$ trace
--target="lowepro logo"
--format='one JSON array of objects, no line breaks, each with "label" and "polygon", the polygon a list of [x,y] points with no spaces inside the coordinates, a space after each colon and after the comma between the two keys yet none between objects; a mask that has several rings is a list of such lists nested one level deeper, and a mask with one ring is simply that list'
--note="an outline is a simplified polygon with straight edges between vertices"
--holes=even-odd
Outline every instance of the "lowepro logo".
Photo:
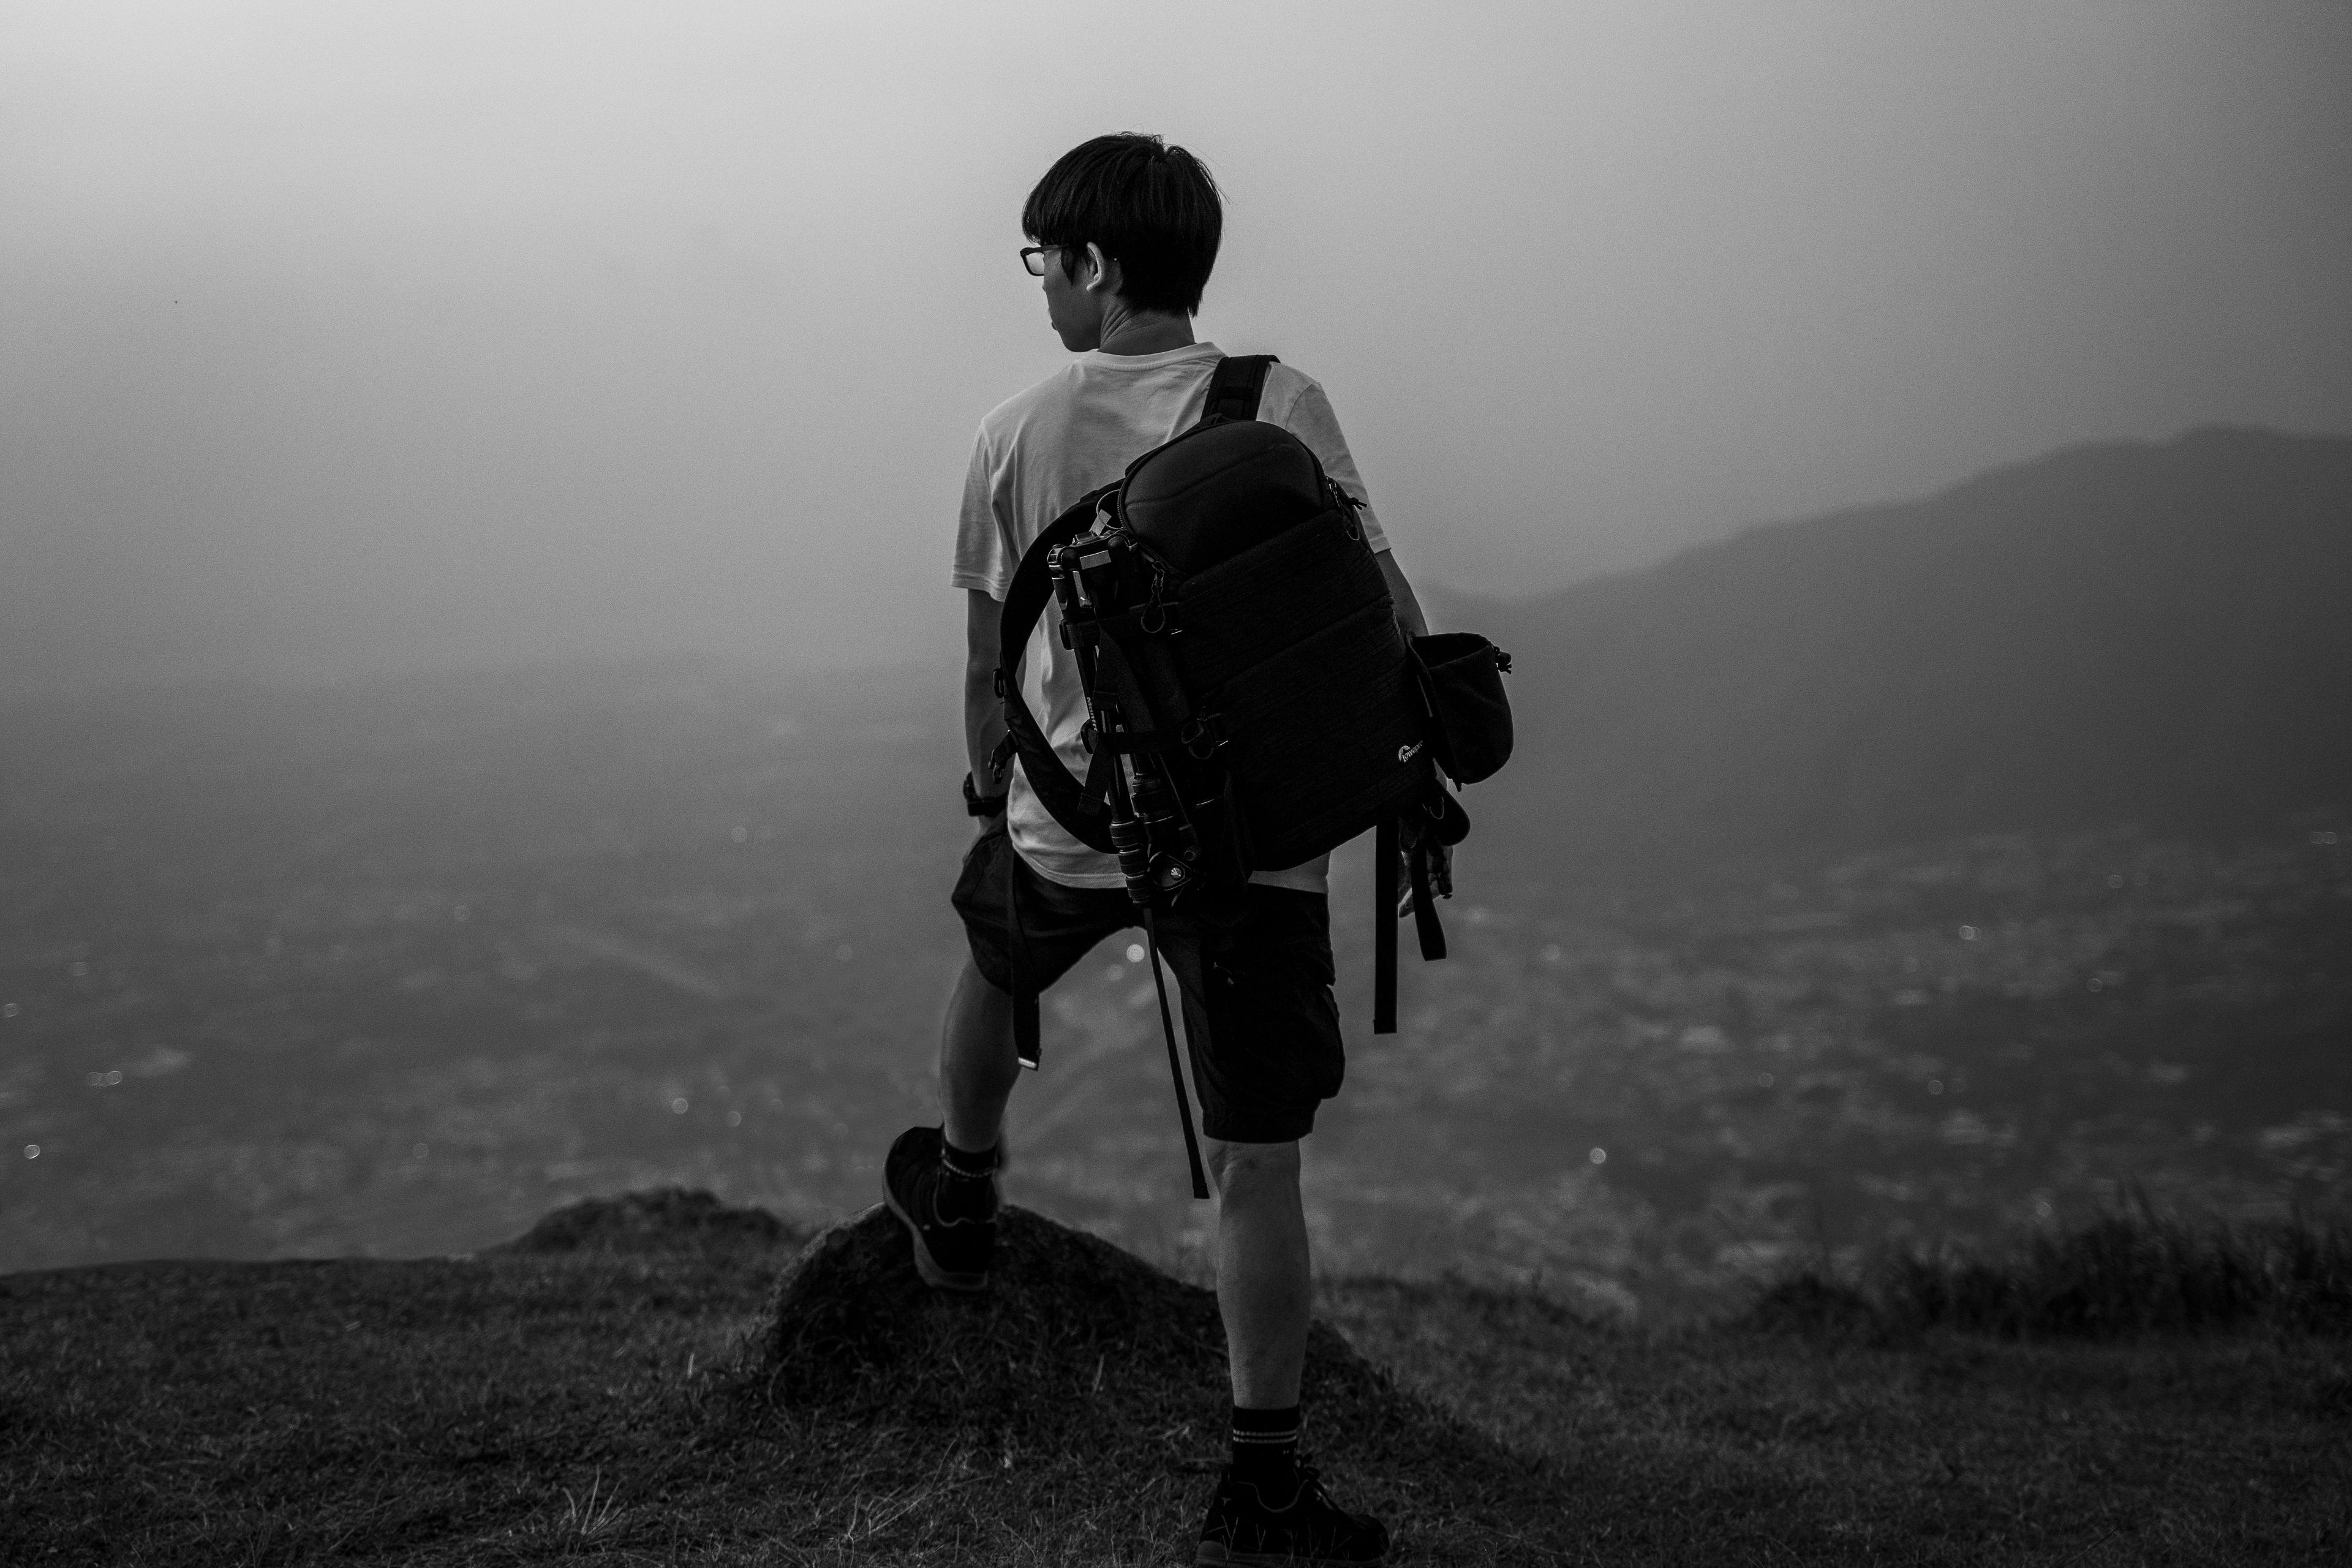
[{"label": "lowepro logo", "polygon": [[1397,761],[1401,763],[1409,762],[1423,750],[1424,742],[1416,742],[1400,747],[1397,753]]}]

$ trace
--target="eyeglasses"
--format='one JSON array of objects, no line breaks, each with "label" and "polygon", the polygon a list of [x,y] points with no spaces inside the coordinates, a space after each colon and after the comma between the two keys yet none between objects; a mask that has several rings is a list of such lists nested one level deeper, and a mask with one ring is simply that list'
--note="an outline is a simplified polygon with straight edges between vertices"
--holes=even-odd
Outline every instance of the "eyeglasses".
[{"label": "eyeglasses", "polygon": [[1045,253],[1064,248],[1058,246],[1034,246],[1022,248],[1019,253],[1024,268],[1030,276],[1042,278],[1045,272]]}]

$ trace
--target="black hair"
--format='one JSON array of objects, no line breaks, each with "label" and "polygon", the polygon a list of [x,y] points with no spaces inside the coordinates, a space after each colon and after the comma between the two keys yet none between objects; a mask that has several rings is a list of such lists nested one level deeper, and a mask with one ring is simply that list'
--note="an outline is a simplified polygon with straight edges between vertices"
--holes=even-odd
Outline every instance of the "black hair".
[{"label": "black hair", "polygon": [[1222,209],[1219,193],[1206,168],[1190,153],[1154,135],[1129,132],[1096,137],[1061,156],[1029,195],[1021,217],[1024,231],[1035,244],[1059,247],[1065,277],[1074,279],[1086,245],[1093,242],[1122,266],[1121,295],[1133,309],[1191,314],[1197,311],[1222,237]]}]

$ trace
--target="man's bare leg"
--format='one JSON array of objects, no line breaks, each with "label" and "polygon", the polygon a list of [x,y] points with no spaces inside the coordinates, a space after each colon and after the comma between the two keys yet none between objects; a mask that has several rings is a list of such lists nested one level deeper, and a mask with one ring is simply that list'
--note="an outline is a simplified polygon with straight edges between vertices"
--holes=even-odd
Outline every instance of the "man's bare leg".
[{"label": "man's bare leg", "polygon": [[883,1182],[887,1205],[909,1232],[916,1271],[933,1289],[971,1292],[985,1289],[997,1239],[999,1143],[1005,1106],[1019,1070],[1012,1039],[1012,999],[988,984],[968,957],[943,1021],[940,1071],[944,1129],[918,1124],[900,1134],[884,1158]]},{"label": "man's bare leg", "polygon": [[1247,1409],[1286,1409],[1297,1406],[1311,1307],[1310,1253],[1300,1193],[1299,1143],[1244,1143],[1209,1140],[1204,1152],[1218,1193],[1216,1286],[1228,1343],[1234,1404]]},{"label": "man's bare leg", "polygon": [[1012,997],[987,983],[968,953],[943,1021],[939,1068],[940,1099],[948,1143],[957,1148],[979,1153],[998,1146],[1006,1106],[1020,1072],[1012,1030]]},{"label": "man's bare leg", "polygon": [[[1300,1193],[1300,1157],[1298,1142],[1244,1143],[1211,1139],[1203,1151],[1219,1197],[1215,1257],[1218,1297],[1228,1340],[1234,1403],[1246,1408],[1286,1408],[1297,1405],[1311,1305],[1310,1256]],[[1001,1137],[1005,1108],[1021,1072],[1012,1039],[1012,998],[987,983],[968,956],[943,1023],[940,1066],[940,1095],[949,1142],[974,1152],[995,1147]]]}]

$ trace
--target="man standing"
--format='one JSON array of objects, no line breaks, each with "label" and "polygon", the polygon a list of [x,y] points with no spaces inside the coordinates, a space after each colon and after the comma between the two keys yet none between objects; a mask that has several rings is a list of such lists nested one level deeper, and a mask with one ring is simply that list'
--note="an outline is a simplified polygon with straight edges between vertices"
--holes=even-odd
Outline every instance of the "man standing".
[{"label": "man standing", "polygon": [[[921,1277],[940,1289],[984,1289],[995,1241],[1002,1123],[1017,1076],[1009,943],[1020,940],[1033,983],[1047,986],[1104,937],[1140,922],[1114,858],[1084,846],[1052,817],[1017,765],[999,795],[991,763],[1005,731],[994,687],[1003,601],[1023,552],[1045,527],[1086,492],[1118,479],[1133,459],[1198,422],[1221,351],[1194,338],[1192,324],[1221,240],[1221,202],[1207,171],[1189,153],[1148,135],[1099,136],[1065,154],[1030,194],[1023,216],[1025,269],[1041,279],[1049,322],[1075,361],[992,411],[982,423],[965,487],[952,583],[968,597],[966,798],[984,826],[967,854],[954,895],[971,948],[944,1022],[940,1072],[944,1124],[902,1133],[885,1162],[887,1204],[908,1227]],[[1338,1508],[1297,1456],[1301,1377],[1311,1305],[1308,1245],[1299,1192],[1299,1143],[1344,1073],[1328,931],[1326,858],[1253,877],[1238,930],[1211,943],[1174,909],[1160,930],[1182,994],[1187,1041],[1217,1203],[1216,1289],[1231,1352],[1232,1458],[1202,1527],[1197,1563],[1373,1563],[1384,1560],[1388,1533],[1379,1522]],[[1360,500],[1366,492],[1321,386],[1278,363],[1264,382],[1257,416],[1288,429],[1314,451],[1330,479]],[[1038,636],[1024,664],[1032,707],[1063,760],[1084,775],[1086,705],[1074,657],[1054,638]],[[1420,609],[1368,505],[1359,513],[1407,635],[1424,632]],[[1008,930],[1008,882],[1017,879],[1021,932]]]}]

